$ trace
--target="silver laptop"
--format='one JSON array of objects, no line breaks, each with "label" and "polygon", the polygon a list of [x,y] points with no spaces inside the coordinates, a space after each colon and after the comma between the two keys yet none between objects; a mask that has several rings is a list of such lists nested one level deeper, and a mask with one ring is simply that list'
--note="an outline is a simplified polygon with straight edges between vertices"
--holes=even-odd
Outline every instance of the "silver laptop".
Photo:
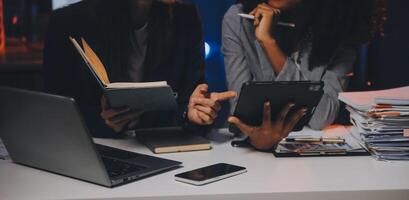
[{"label": "silver laptop", "polygon": [[179,162],[135,153],[100,145],[94,144],[77,106],[74,99],[41,93],[5,87],[0,87],[0,135],[13,161],[20,164],[75,178],[105,186],[112,187],[120,185],[175,168],[182,164]]}]

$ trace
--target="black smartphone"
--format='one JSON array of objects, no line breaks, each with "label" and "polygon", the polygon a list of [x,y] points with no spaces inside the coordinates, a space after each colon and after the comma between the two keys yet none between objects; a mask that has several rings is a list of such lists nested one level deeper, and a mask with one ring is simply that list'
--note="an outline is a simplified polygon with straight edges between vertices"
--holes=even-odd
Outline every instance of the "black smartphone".
[{"label": "black smartphone", "polygon": [[203,185],[220,180],[237,175],[247,172],[246,168],[239,166],[223,163],[220,163],[213,165],[193,170],[175,175],[175,180],[178,181],[195,185]]}]

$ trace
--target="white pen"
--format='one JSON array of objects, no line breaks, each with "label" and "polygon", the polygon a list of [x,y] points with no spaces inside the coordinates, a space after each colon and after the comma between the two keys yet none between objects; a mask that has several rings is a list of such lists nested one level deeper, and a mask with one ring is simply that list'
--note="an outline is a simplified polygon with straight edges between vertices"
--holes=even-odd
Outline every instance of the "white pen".
[{"label": "white pen", "polygon": [[[277,25],[289,27],[294,28],[297,26],[293,23],[281,22],[277,22]],[[238,16],[248,19],[254,20],[256,18],[253,15],[241,13],[239,14],[238,15]]]}]

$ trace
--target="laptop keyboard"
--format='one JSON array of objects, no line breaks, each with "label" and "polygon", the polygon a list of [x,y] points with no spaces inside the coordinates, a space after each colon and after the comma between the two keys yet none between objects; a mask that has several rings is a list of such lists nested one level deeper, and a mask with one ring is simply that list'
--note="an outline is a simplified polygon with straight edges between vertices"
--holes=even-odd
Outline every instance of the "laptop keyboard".
[{"label": "laptop keyboard", "polygon": [[109,175],[111,178],[118,177],[123,175],[127,175],[131,173],[133,173],[146,169],[146,167],[132,163],[128,162],[125,161],[127,160],[137,158],[143,156],[143,155],[126,151],[109,147],[101,145],[96,145],[97,148],[101,156],[103,162],[107,170]]},{"label": "laptop keyboard", "polygon": [[144,155],[126,151],[110,147],[97,144],[96,145],[97,149],[101,155],[106,157],[110,157],[122,160],[128,160],[144,156]]},{"label": "laptop keyboard", "polygon": [[112,178],[117,177],[124,175],[127,175],[131,173],[137,172],[141,170],[146,169],[146,167],[134,164],[133,164],[119,160],[108,157],[101,156],[102,160],[103,161],[106,168],[110,177]]}]

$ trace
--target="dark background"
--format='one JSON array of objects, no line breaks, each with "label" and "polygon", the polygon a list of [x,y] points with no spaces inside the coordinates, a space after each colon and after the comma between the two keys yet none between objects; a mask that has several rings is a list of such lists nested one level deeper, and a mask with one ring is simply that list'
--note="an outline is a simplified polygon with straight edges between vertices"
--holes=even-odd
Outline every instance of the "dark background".
[{"label": "dark background", "polygon": [[[391,0],[387,2],[388,4],[388,21],[385,27],[385,36],[376,38],[371,44],[363,46],[356,64],[354,76],[351,81],[350,86],[350,90],[366,90],[381,89],[409,85],[409,11],[409,1],[405,0]],[[191,0],[188,2],[195,2],[198,6],[200,10],[204,27],[206,39],[212,48],[212,54],[207,61],[207,79],[213,87],[219,90],[223,90],[226,86],[223,86],[224,80],[224,70],[223,59],[220,53],[220,41],[221,23],[223,16],[226,11],[236,0]]]},{"label": "dark background", "polygon": [[[8,36],[7,43],[7,55],[0,59],[0,85],[5,85],[40,91],[43,89],[42,70],[42,43],[46,29],[48,18],[52,10],[51,0],[3,0],[6,30]],[[376,38],[372,43],[361,47],[360,56],[356,63],[355,72],[349,87],[349,91],[381,89],[409,85],[409,21],[409,0],[389,0],[388,5],[388,21],[385,28],[385,36]],[[206,77],[211,89],[215,91],[222,91],[226,90],[223,58],[220,52],[221,26],[223,15],[236,0],[185,0],[185,2],[196,3],[200,11],[205,33],[205,38],[211,49],[206,61]],[[15,17],[19,18],[16,23]]]}]

